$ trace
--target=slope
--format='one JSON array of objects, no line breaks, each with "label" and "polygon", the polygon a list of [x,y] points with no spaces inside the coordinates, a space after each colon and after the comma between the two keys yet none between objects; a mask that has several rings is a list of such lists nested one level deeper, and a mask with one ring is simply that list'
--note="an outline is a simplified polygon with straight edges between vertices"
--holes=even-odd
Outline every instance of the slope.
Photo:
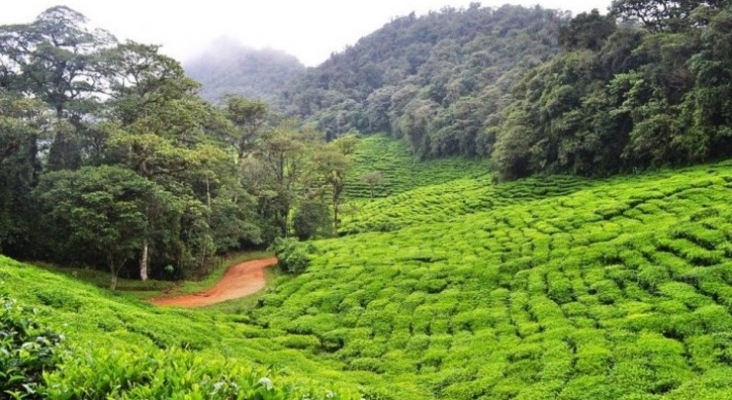
[{"label": "slope", "polygon": [[306,350],[312,339],[305,336],[290,335],[282,331],[262,329],[248,324],[246,317],[163,309],[118,295],[0,256],[0,304],[5,312],[9,309],[4,296],[8,296],[30,311],[27,315],[67,337],[64,344],[68,348],[58,369],[47,377],[48,390],[47,397],[73,399],[123,398],[127,399],[198,398],[222,399],[236,398],[249,399],[356,398],[355,384],[341,373],[337,362],[317,359],[316,353]]},{"label": "slope", "polygon": [[[312,242],[311,267],[300,276],[279,278],[253,309],[229,307],[237,313],[225,314],[210,310],[190,311],[160,309],[6,259],[0,260],[0,290],[39,310],[37,317],[68,336],[69,351],[61,368],[47,379],[54,394],[76,392],[76,398],[167,398],[200,391],[210,394],[233,383],[243,388],[263,391],[262,377],[272,378],[275,391],[296,385],[294,398],[328,396],[327,390],[368,399],[626,399],[732,399],[732,244],[732,215],[727,206],[732,180],[731,162],[594,181],[567,177],[544,177],[493,186],[483,174],[471,179],[456,176],[412,189],[407,179],[394,187],[400,194],[373,201],[360,211],[365,218],[394,222],[387,233],[366,224],[358,232],[341,238]],[[416,169],[412,174],[415,182],[428,182]],[[388,217],[389,207],[401,207],[398,215]]]},{"label": "slope", "polygon": [[239,94],[252,99],[259,99],[271,102],[282,85],[294,79],[305,72],[305,68],[296,57],[274,49],[266,49],[258,50],[249,48],[234,40],[225,38],[220,38],[212,43],[199,55],[184,63],[184,67],[188,75],[202,84],[200,96],[212,102],[217,102],[224,94]]},{"label": "slope", "polygon": [[[529,196],[496,187],[497,197],[515,197],[500,207],[478,204],[469,214],[452,208],[453,197],[442,195],[443,184],[404,193],[405,197],[434,196],[433,220],[404,216],[405,226],[387,233],[369,232],[314,243],[309,271],[276,287],[251,314],[256,324],[295,333],[314,335],[350,370],[369,371],[381,375],[384,383],[369,389],[385,398],[508,399],[719,399],[732,397],[732,335],[732,244],[732,215],[727,206],[732,180],[732,164],[725,163],[689,169],[620,177],[591,184],[578,179],[544,180],[557,195]],[[417,206],[404,212],[419,215],[426,214]],[[416,397],[400,392],[402,388],[417,392]]]},{"label": "slope", "polygon": [[411,155],[406,143],[389,137],[382,133],[364,137],[360,140],[353,156],[354,162],[353,169],[349,173],[345,189],[346,197],[351,200],[364,200],[370,198],[370,188],[368,183],[364,181],[365,175],[375,171],[381,173],[382,181],[374,186],[374,197],[381,198],[397,195],[410,190],[429,185],[449,182],[458,179],[469,179],[483,177],[487,177],[489,171],[486,163],[465,158],[452,157],[421,162]]},{"label": "slope", "polygon": [[421,158],[441,156],[489,154],[493,138],[483,133],[485,127],[495,125],[501,109],[508,99],[511,86],[529,69],[540,64],[559,51],[556,45],[559,27],[570,19],[568,13],[536,7],[530,8],[506,5],[494,8],[473,3],[466,9],[446,8],[418,17],[414,14],[395,19],[342,52],[333,54],[327,61],[286,85],[280,96],[281,108],[288,113],[313,121],[331,138],[353,129],[363,132],[388,132],[406,140],[414,154]]}]

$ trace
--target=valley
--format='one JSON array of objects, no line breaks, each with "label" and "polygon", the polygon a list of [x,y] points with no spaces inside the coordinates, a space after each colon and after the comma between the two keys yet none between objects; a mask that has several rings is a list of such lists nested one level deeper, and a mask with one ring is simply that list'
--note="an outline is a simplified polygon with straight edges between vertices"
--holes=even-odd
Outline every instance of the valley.
[{"label": "valley", "polygon": [[174,399],[187,400],[713,400],[732,399],[732,104],[732,5],[727,1],[616,0],[604,11],[569,12],[541,7],[469,5],[395,17],[315,67],[304,67],[296,57],[274,49],[255,50],[226,35],[184,64],[166,55],[164,46],[117,38],[69,6],[52,6],[30,21],[0,25],[0,400]]}]

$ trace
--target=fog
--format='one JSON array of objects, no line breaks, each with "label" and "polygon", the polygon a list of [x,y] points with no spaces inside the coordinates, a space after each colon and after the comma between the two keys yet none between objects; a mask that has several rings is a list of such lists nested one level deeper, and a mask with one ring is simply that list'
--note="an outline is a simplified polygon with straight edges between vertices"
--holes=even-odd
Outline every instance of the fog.
[{"label": "fog", "polygon": [[[453,0],[364,0],[350,1],[322,0],[300,1],[288,0],[244,1],[224,0],[188,0],[184,2],[156,0],[0,0],[0,24],[23,23],[30,22],[45,9],[60,4],[68,6],[86,15],[94,25],[107,29],[120,39],[130,39],[145,43],[161,44],[163,52],[183,61],[194,56],[216,39],[224,36],[236,39],[242,43],[257,48],[269,47],[283,50],[298,57],[305,65],[314,66],[324,61],[331,53],[339,51],[382,26],[392,18],[409,14],[413,11],[420,15],[446,6],[466,7],[473,1]],[[548,0],[540,2],[544,7],[567,9],[575,13],[597,8],[604,13],[610,1],[593,0],[581,1]],[[506,3],[505,1],[480,2],[485,6],[494,6]],[[513,4],[534,5],[537,0],[509,2]]]}]

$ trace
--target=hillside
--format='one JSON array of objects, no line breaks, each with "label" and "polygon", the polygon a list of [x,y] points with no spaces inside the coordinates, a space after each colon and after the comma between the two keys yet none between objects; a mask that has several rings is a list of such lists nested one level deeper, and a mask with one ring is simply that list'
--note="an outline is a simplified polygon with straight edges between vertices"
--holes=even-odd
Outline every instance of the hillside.
[{"label": "hillside", "polygon": [[476,2],[467,9],[447,8],[418,17],[413,14],[395,19],[340,53],[335,53],[325,62],[287,85],[282,94],[281,103],[286,112],[313,121],[331,138],[353,129],[366,133],[389,132],[396,137],[404,137],[413,153],[422,158],[441,156],[488,154],[492,144],[482,132],[486,124],[492,125],[507,99],[512,85],[529,69],[540,64],[558,51],[557,42],[559,27],[568,21],[568,14],[559,11],[506,5],[498,8],[483,7]]},{"label": "hillside", "polygon": [[[369,371],[382,375],[392,386],[383,398],[508,399],[715,399],[730,398],[730,342],[732,291],[730,284],[732,217],[726,204],[732,180],[732,166],[728,163],[595,182],[575,178],[523,181],[486,188],[461,191],[462,197],[445,190],[450,184],[426,186],[398,195],[399,201],[363,210],[362,221],[383,218],[394,226],[393,232],[380,233],[381,226],[361,225],[358,230],[374,231],[315,243],[308,272],[276,287],[252,313],[255,324],[313,336],[350,370]],[[465,180],[452,182],[463,187],[470,183]],[[358,225],[358,221],[345,225],[348,230]],[[454,207],[465,201],[468,207]]]},{"label": "hillside", "polygon": [[279,102],[288,113],[316,123],[329,139],[353,130],[365,133],[386,132],[405,141],[416,158],[479,156],[490,159],[498,179],[509,180],[541,173],[604,176],[669,166],[683,166],[729,158],[732,154],[732,107],[727,94],[732,90],[732,59],[730,55],[732,9],[728,1],[644,1],[615,0],[604,14],[596,10],[572,16],[564,11],[514,6],[482,7],[476,2],[466,9],[447,8],[418,17],[414,14],[393,20],[287,85]]},{"label": "hillside", "polygon": [[[399,18],[286,85],[270,110],[261,102],[233,95],[217,106],[200,98],[197,84],[177,61],[159,53],[159,46],[117,40],[65,5],[49,8],[31,22],[0,27],[0,399],[371,400],[732,400],[732,159],[732,67],[731,3],[616,0],[608,17],[593,11],[575,16],[539,7],[468,7]],[[283,83],[290,70],[270,67],[273,59],[301,70],[289,55],[251,51],[224,40],[201,61],[200,72],[226,91],[244,70],[238,61],[253,59],[262,94]],[[194,311],[153,306],[176,297],[203,307]],[[277,106],[307,121],[276,116]]]},{"label": "hillside", "polygon": [[[331,390],[348,398],[381,399],[723,399],[732,396],[731,340],[732,308],[732,216],[726,205],[732,181],[732,164],[726,163],[600,180],[565,177],[540,177],[493,185],[488,175],[476,173],[473,177],[445,174],[438,181],[428,182],[434,167],[451,160],[436,160],[410,172],[408,179],[383,182],[385,197],[352,200],[362,205],[343,226],[345,237],[309,242],[310,264],[305,274],[279,277],[255,304],[244,300],[195,312],[161,309],[2,258],[0,291],[39,311],[38,318],[66,336],[71,351],[48,381],[55,392],[113,393],[114,382],[129,382],[117,390],[129,398],[143,398],[171,386],[185,392],[211,388],[217,375],[257,389],[260,375],[271,378],[276,388],[295,385],[299,394],[313,389],[312,399]],[[361,159],[387,146],[398,161],[408,159],[407,150],[385,136],[368,138],[360,151]],[[153,382],[143,378],[157,361],[168,365]],[[481,162],[455,159],[468,171],[480,171]],[[381,164],[386,171],[401,171],[405,163]],[[190,370],[183,381],[176,381],[182,372],[173,362]],[[139,369],[120,368],[134,363]],[[97,374],[100,367],[111,374]]]},{"label": "hillside", "polygon": [[239,94],[251,99],[258,99],[272,102],[276,94],[284,84],[291,81],[305,72],[305,68],[296,57],[274,49],[264,49],[258,50],[247,47],[232,39],[222,38],[211,43],[201,54],[186,61],[183,65],[187,74],[203,85],[199,96],[209,101],[216,102],[225,94]]},{"label": "hillside", "polygon": [[399,194],[419,187],[448,182],[463,178],[468,179],[482,177],[487,177],[489,172],[488,165],[479,161],[456,157],[432,160],[428,162],[421,162],[411,155],[407,144],[402,141],[395,140],[384,134],[376,134],[362,138],[353,155],[353,167],[349,174],[346,189],[346,197],[350,200],[364,200],[370,198],[370,185],[363,179],[368,173],[379,172],[381,176],[381,182],[374,186],[374,197],[380,198]]},{"label": "hillside", "polygon": [[[252,326],[246,317],[214,313],[200,313],[160,308],[110,292],[0,256],[0,320],[4,325],[6,313],[10,310],[6,295],[26,309],[24,319],[31,318],[65,336],[63,344],[70,351],[64,353],[56,371],[46,378],[48,391],[43,398],[90,399],[118,398],[133,399],[235,398],[250,399],[300,399],[306,397],[316,399],[338,399],[355,398],[355,384],[346,382],[338,362],[319,359],[311,352],[305,350],[315,338]],[[0,374],[0,389],[6,383],[4,375]],[[262,378],[268,379],[273,387],[268,389]],[[7,362],[5,356],[0,356],[0,362]]]}]

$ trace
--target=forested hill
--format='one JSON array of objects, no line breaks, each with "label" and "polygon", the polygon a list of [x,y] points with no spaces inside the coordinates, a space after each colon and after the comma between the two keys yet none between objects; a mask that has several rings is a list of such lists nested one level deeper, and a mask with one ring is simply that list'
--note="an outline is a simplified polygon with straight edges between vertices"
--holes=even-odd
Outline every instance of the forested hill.
[{"label": "forested hill", "polygon": [[406,138],[417,155],[424,157],[458,154],[470,155],[487,154],[490,146],[483,134],[483,128],[497,120],[510,88],[527,70],[540,64],[559,51],[557,44],[559,27],[570,20],[567,13],[535,7],[527,8],[506,5],[499,8],[482,7],[476,3],[465,9],[447,8],[418,17],[414,14],[393,20],[343,52],[335,54],[327,61],[295,81],[284,91],[282,102],[288,113],[316,121],[321,129],[332,137],[354,129],[364,132],[387,131]]},{"label": "forested hill", "polygon": [[513,90],[514,98],[503,114],[501,123],[493,128],[497,140],[492,157],[499,173],[506,178],[516,178],[538,172],[551,172],[597,175],[639,171],[650,167],[693,164],[732,156],[732,1],[615,0],[607,17],[596,13],[579,14],[560,33],[561,54],[530,72]]},{"label": "forested hill", "polygon": [[499,178],[512,179],[538,173],[565,173],[596,176],[634,172],[650,168],[685,165],[726,158],[732,156],[732,5],[731,1],[617,0],[610,2],[607,16],[595,11],[574,16],[559,11],[513,6],[486,9],[477,4],[461,10],[449,8],[420,17],[412,15],[394,20],[292,83],[283,93],[281,102],[287,112],[313,121],[331,138],[353,129],[366,133],[385,131],[408,142],[414,155],[423,158],[457,155],[490,157]]},{"label": "forested hill", "polygon": [[207,100],[217,102],[224,94],[238,94],[250,98],[271,101],[281,86],[304,73],[305,67],[296,57],[278,50],[270,49],[257,50],[247,47],[232,39],[220,38],[212,43],[206,50],[196,57],[183,64],[187,74],[203,85],[200,96]]}]

